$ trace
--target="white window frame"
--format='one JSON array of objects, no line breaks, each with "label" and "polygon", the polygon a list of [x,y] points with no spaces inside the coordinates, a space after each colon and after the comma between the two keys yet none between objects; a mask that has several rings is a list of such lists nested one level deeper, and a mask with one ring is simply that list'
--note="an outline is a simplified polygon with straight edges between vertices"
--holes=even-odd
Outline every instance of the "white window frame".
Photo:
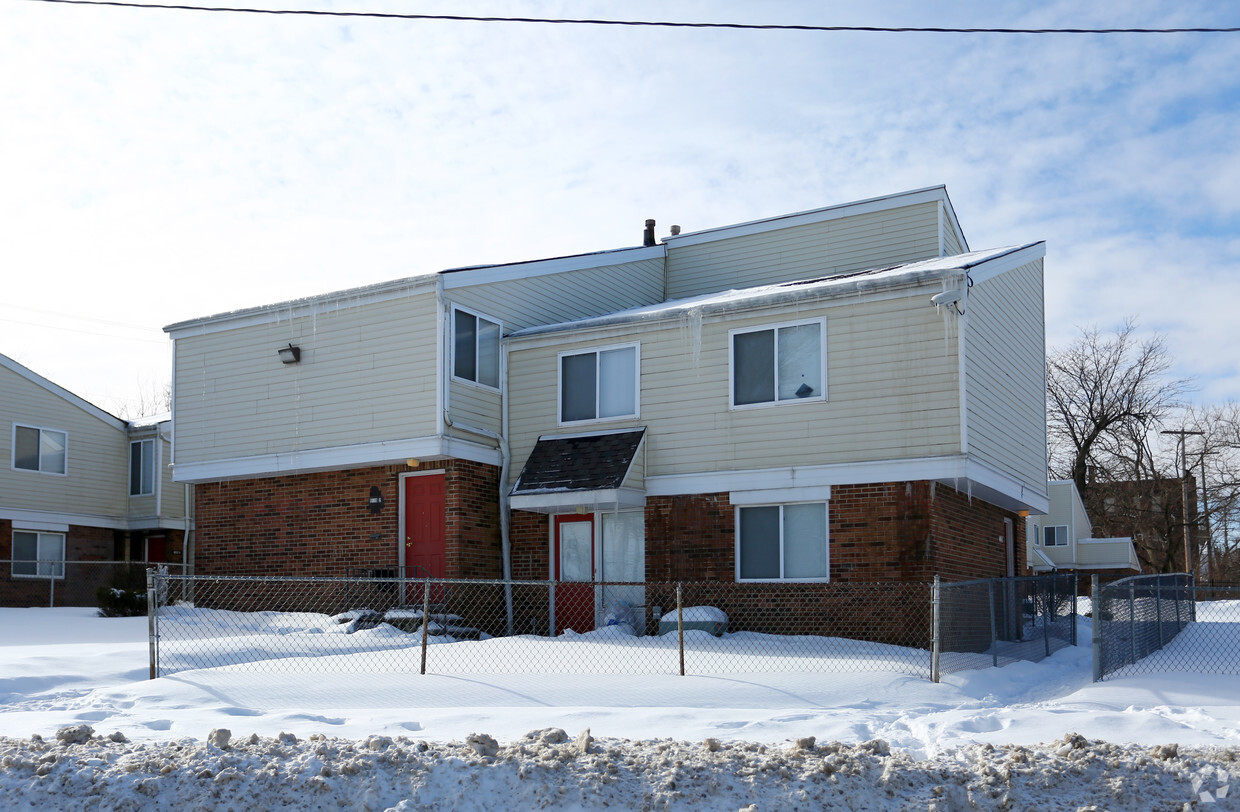
[{"label": "white window frame", "polygon": [[[66,430],[15,422],[12,427],[11,436],[11,469],[16,471],[54,476],[67,476],[69,468],[69,456],[68,449],[69,443],[68,434]],[[39,451],[38,467],[34,469],[17,466],[17,434],[19,429],[26,429],[38,431],[39,435],[38,443]],[[56,433],[62,436],[64,448],[64,471],[54,471],[44,470],[42,448],[42,438],[44,432]]]},{"label": "white window frame", "polygon": [[[1044,525],[1041,532],[1042,533],[1041,542],[1043,547],[1064,547],[1069,546],[1070,541],[1069,534],[1069,527],[1066,525]],[[1060,533],[1057,531],[1062,531],[1063,542],[1047,543],[1047,531],[1056,531],[1054,535],[1059,538]]]},{"label": "white window frame", "polygon": [[[156,490],[157,451],[154,438],[136,440],[130,441],[129,472],[129,496],[134,497],[154,495]],[[143,450],[139,452],[140,468],[139,472],[138,491],[134,492],[134,483],[133,448],[136,444],[142,446]],[[146,459],[146,448],[150,448],[150,469],[148,473],[145,465]],[[149,490],[145,488],[149,485]]]},{"label": "white window frame", "polygon": [[[810,501],[767,504],[739,505],[734,508],[734,534],[735,538],[734,569],[735,580],[739,583],[825,583],[831,581],[829,501]],[[784,508],[799,505],[821,505],[824,515],[824,533],[825,575],[819,577],[799,578],[785,576],[785,531]],[[742,524],[741,517],[742,511],[749,509],[779,507],[779,517],[780,545],[779,554],[780,578],[742,578]]]},{"label": "white window frame", "polygon": [[[12,532],[11,547],[11,576],[16,579],[53,580],[63,580],[65,576],[66,546],[66,534],[27,529],[14,528]],[[35,536],[35,559],[18,558],[17,547],[17,537],[20,534]],[[58,556],[44,557],[44,543],[50,546],[58,546]],[[34,572],[18,572],[18,564],[33,564]]]},{"label": "white window frame", "polygon": [[[556,390],[557,422],[559,426],[577,426],[640,418],[640,393],[641,361],[640,342],[628,343],[562,351],[557,355],[557,386]],[[633,399],[634,410],[631,414],[598,416],[600,397],[601,377],[599,370],[601,353],[632,348],[634,355]],[[563,415],[564,395],[564,358],[569,357],[593,354],[595,358],[595,370],[594,417],[575,420],[565,420]]]},{"label": "white window frame", "polygon": [[[797,403],[815,403],[827,401],[828,379],[826,317],[819,318],[782,322],[742,328],[736,328],[729,331],[728,347],[729,359],[728,398],[730,410],[743,410],[781,406]],[[787,328],[807,325],[816,323],[819,327],[819,341],[821,392],[807,397],[779,398],[778,362],[779,330]],[[736,382],[737,370],[735,356],[735,339],[737,335],[761,332],[773,331],[775,353],[772,359],[775,374],[774,397],[771,401],[741,404],[736,403]]]},{"label": "white window frame", "polygon": [[[449,362],[452,379],[465,384],[482,388],[488,391],[501,391],[501,378],[503,373],[501,359],[502,353],[501,344],[503,336],[503,326],[500,320],[457,305],[453,305],[450,328],[450,343],[451,349]],[[495,325],[497,333],[495,350],[496,356],[496,385],[457,375],[456,367],[457,353],[457,335],[456,326],[458,313],[463,313],[477,320],[485,321]],[[479,362],[479,351],[478,330],[475,328],[474,343],[474,358],[475,378],[478,378]]]}]

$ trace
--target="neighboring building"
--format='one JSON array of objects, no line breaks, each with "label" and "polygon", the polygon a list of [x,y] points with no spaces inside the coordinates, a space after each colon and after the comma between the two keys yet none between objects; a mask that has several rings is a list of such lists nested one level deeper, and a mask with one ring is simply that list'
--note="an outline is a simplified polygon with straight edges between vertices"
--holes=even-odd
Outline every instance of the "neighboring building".
[{"label": "neighboring building", "polygon": [[1141,567],[1131,537],[1092,538],[1093,528],[1075,484],[1071,479],[1048,482],[1050,503],[1047,514],[1028,517],[1028,568],[1036,574],[1060,570],[1077,572],[1082,578],[1097,574],[1108,580],[1140,573]]},{"label": "neighboring building", "polygon": [[[1090,480],[1086,493],[1082,497],[1097,530],[1113,535],[1128,535],[1133,539],[1137,557],[1143,571],[1149,574],[1191,571],[1198,572],[1202,563],[1197,529],[1198,511],[1198,497],[1195,478],[1190,473],[1184,481],[1179,478],[1157,478],[1141,480],[1104,481]],[[1188,521],[1186,529],[1183,508],[1187,491]],[[1186,560],[1185,537],[1191,552]]]},{"label": "neighboring building", "polygon": [[[942,186],[759,221],[654,240],[652,222],[642,247],[505,265],[464,268],[174,324],[174,479],[196,485],[198,572],[339,575],[354,567],[447,577],[577,581],[703,579],[735,583],[925,580],[1017,575],[1025,560],[1023,514],[1046,511],[1042,243],[970,253]],[[587,589],[577,626],[599,621],[608,599]]]},{"label": "neighboring building", "polygon": [[186,559],[185,547],[192,524],[186,486],[172,483],[170,467],[170,415],[130,422],[111,415],[7,357],[0,354],[0,416],[6,429],[0,436],[0,451],[7,463],[0,467],[0,559],[7,570],[0,574],[0,605],[35,605],[48,603],[50,579],[62,602],[94,603],[94,588],[108,581],[113,569],[81,562],[140,561],[179,563]]}]

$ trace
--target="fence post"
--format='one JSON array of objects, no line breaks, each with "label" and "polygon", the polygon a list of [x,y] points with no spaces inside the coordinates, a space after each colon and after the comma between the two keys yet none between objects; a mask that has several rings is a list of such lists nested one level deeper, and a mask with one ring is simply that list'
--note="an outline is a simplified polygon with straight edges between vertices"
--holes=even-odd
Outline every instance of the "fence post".
[{"label": "fence post", "polygon": [[426,671],[427,650],[428,642],[428,628],[430,620],[429,615],[429,592],[430,580],[428,577],[424,583],[423,617],[421,647],[421,659],[420,674],[425,675]]},{"label": "fence post", "polygon": [[684,631],[684,627],[681,583],[677,582],[676,591],[677,621],[678,629],[680,673],[681,677],[685,675]]},{"label": "fence post", "polygon": [[1071,576],[1072,580],[1071,624],[1070,629],[1070,639],[1071,645],[1075,647],[1078,642],[1077,628],[1078,606],[1079,580],[1078,574],[1074,571]]},{"label": "fence post", "polygon": [[[49,564],[49,608],[55,608],[54,597],[55,577],[54,564]],[[39,572],[40,565],[36,563],[36,573]]]},{"label": "fence post", "polygon": [[1137,642],[1135,612],[1135,582],[1130,584],[1129,591],[1130,607],[1129,605],[1130,625],[1130,664],[1134,664],[1138,661],[1137,652]]},{"label": "fence post", "polygon": [[990,633],[990,645],[992,652],[992,666],[997,668],[999,664],[998,659],[997,633],[995,611],[995,584],[993,579],[988,581],[989,607]]},{"label": "fence post", "polygon": [[1160,651],[1164,646],[1164,637],[1161,613],[1161,579],[1155,580],[1156,604],[1156,621],[1158,628],[1158,640]]},{"label": "fence post", "polygon": [[1101,606],[1100,577],[1095,573],[1091,578],[1091,610],[1093,630],[1092,640],[1093,682],[1102,681],[1102,645],[1104,624],[1101,619]]},{"label": "fence post", "polygon": [[[1044,598],[1042,607],[1045,656],[1050,656],[1049,633],[1050,616],[1055,606],[1055,584],[1054,577],[1052,574],[1049,579],[1049,591],[1043,593]],[[1038,603],[1035,600],[1035,612]]]},{"label": "fence post", "polygon": [[148,637],[149,659],[149,679],[154,680],[157,676],[157,651],[156,647],[157,633],[157,614],[158,610],[155,583],[155,572],[154,568],[148,568],[146,572],[148,611]]},{"label": "fence post", "polygon": [[932,584],[932,639],[931,678],[934,683],[940,682],[941,640],[941,624],[940,607],[941,599],[940,576],[936,574]]}]

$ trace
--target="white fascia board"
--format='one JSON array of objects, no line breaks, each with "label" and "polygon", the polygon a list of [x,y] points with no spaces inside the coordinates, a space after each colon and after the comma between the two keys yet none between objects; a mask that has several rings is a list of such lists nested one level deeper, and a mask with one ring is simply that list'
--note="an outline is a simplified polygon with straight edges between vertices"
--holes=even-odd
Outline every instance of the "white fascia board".
[{"label": "white fascia board", "polygon": [[630,488],[563,491],[544,493],[515,495],[509,497],[510,509],[552,514],[572,511],[580,506],[603,512],[612,510],[645,507],[646,495],[642,490]]},{"label": "white fascia board", "polygon": [[751,505],[780,504],[792,502],[810,502],[829,501],[831,494],[831,485],[822,486],[805,486],[794,488],[781,489],[733,491],[729,492],[729,502],[733,505]]},{"label": "white fascia board", "polygon": [[913,458],[827,465],[668,475],[646,475],[646,489],[648,496],[666,496],[724,492],[739,493],[780,491],[793,495],[824,486],[931,480],[942,482],[963,491],[968,491],[970,484],[975,484],[974,495],[1012,510],[1046,511],[1049,505],[1046,495],[1023,485],[1015,479],[964,455],[951,455],[941,457]]},{"label": "white fascia board", "polygon": [[662,239],[671,249],[737,237],[753,235],[796,226],[823,222],[860,214],[878,212],[920,203],[943,201],[947,199],[945,186],[940,186],[926,188],[796,213],[666,237]]},{"label": "white fascia board", "polygon": [[985,282],[1001,274],[1045,257],[1046,243],[1042,241],[1021,247],[996,257],[984,260],[973,265],[966,265],[964,269],[974,284]]},{"label": "white fascia board", "polygon": [[163,329],[173,339],[204,335],[244,327],[278,322],[309,315],[348,309],[417,295],[434,294],[437,278],[433,273],[423,276],[413,277],[267,305],[233,311],[167,325]]},{"label": "white fascia board", "polygon": [[651,259],[663,259],[667,248],[661,245],[621,249],[616,251],[537,260],[502,265],[450,270],[440,274],[442,285],[445,290],[504,282],[581,270],[608,267]]},{"label": "white fascia board", "polygon": [[498,466],[501,462],[499,450],[456,438],[424,437],[263,455],[188,463],[173,464],[173,481],[193,483],[267,477],[403,463],[407,459],[454,457]]},{"label": "white fascia board", "polygon": [[68,532],[68,525],[94,527],[118,530],[128,529],[128,519],[122,516],[72,513],[6,508],[0,508],[0,519],[10,520],[15,530],[42,530],[46,532]]},{"label": "white fascia board", "polygon": [[102,421],[121,431],[128,431],[129,423],[109,413],[38,374],[23,365],[0,353],[0,365]]},{"label": "white fascia board", "polygon": [[160,516],[145,516],[147,517],[130,518],[127,522],[127,530],[151,530],[156,529],[187,530],[187,521],[183,518],[175,518]]}]

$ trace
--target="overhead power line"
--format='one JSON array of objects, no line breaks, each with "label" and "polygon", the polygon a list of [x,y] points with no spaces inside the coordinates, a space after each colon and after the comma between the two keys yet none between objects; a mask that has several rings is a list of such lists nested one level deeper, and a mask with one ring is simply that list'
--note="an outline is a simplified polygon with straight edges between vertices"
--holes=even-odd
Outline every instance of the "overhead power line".
[{"label": "overhead power line", "polygon": [[766,24],[565,18],[513,17],[334,11],[302,9],[271,9],[244,7],[219,7],[182,4],[128,2],[121,0],[27,0],[33,2],[75,5],[210,12],[332,17],[469,22],[682,28],[832,32],[888,33],[1023,34],[1043,35],[1052,34],[1166,34],[1189,33],[1240,33],[1240,27],[1130,28],[1033,28],[836,26],[789,24]]}]

